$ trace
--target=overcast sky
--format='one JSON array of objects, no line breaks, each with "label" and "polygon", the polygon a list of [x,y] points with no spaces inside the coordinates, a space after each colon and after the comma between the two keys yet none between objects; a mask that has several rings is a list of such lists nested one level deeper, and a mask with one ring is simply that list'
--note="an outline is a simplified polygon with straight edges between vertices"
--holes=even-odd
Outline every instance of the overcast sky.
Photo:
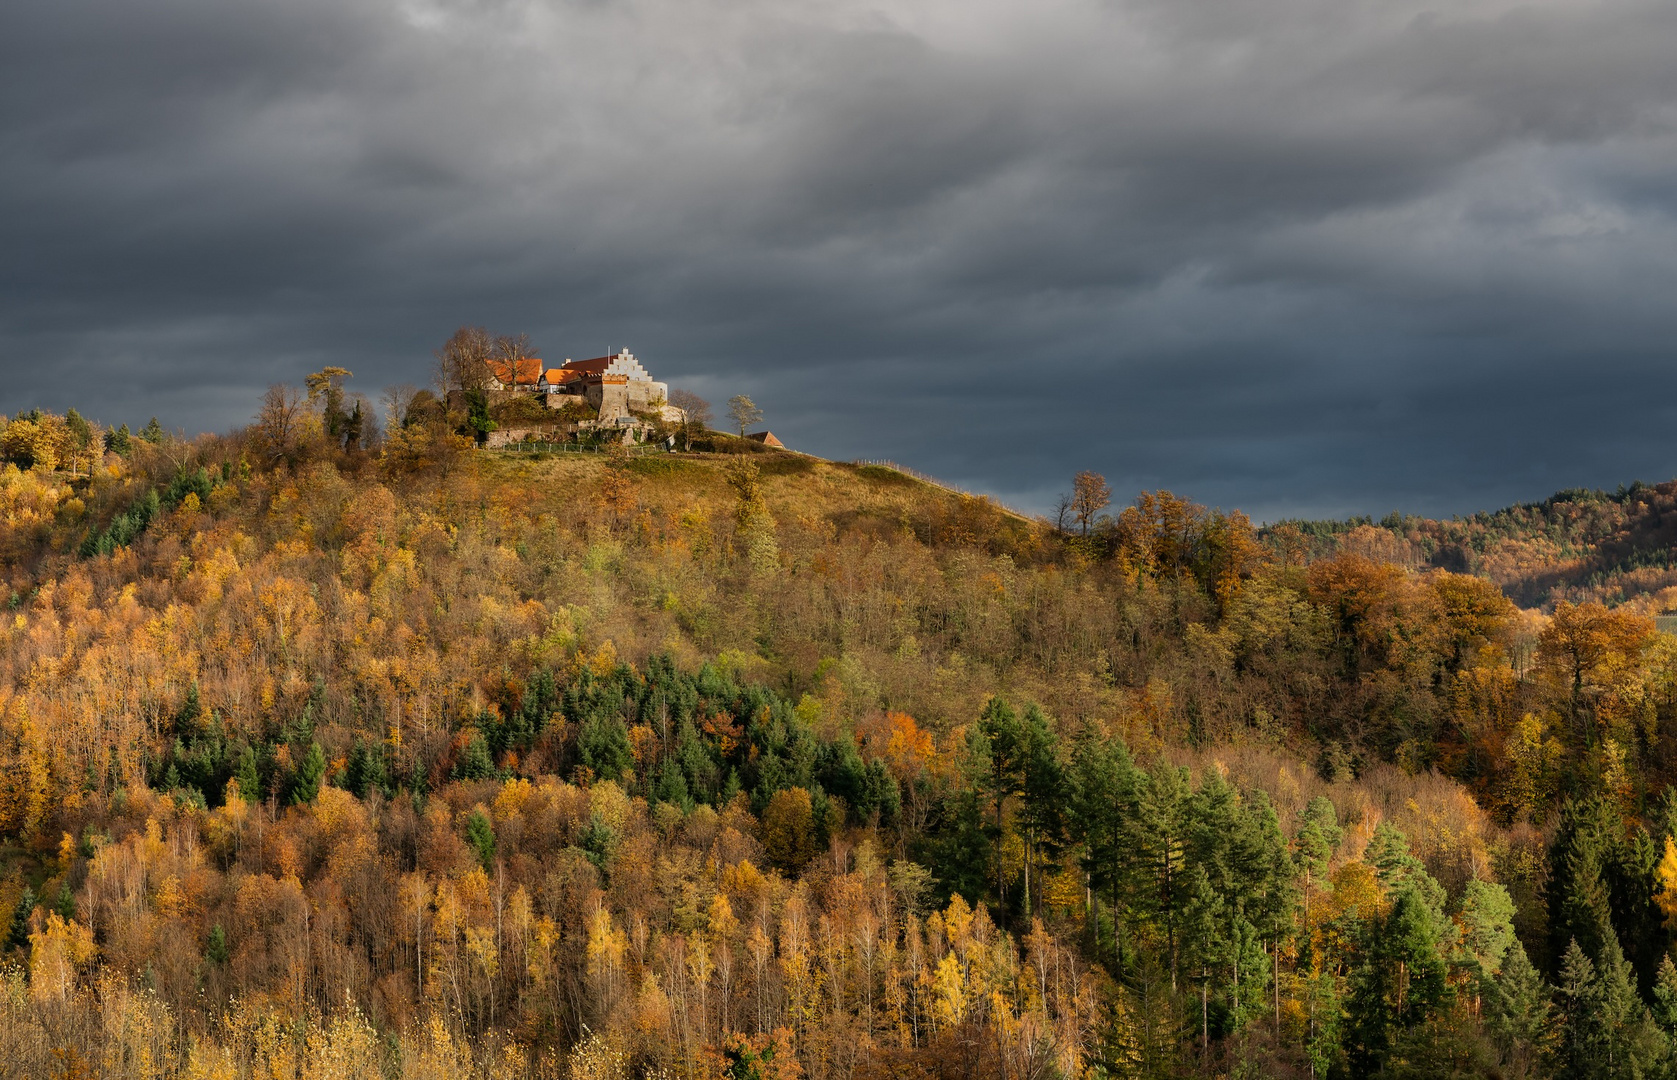
[{"label": "overcast sky", "polygon": [[1121,498],[1157,486],[1258,516],[1471,512],[1553,491],[1677,475],[1677,5],[1667,0],[1449,0],[476,0],[25,0],[0,6],[0,412],[73,406],[103,421],[220,431],[248,420],[265,385],[340,363],[371,398],[387,383],[428,381],[432,350],[462,322],[527,333],[545,358],[585,358],[627,345],[657,377],[721,401],[748,392],[788,444],[832,458],[888,458],[1038,511],[1083,467],[1104,472]]}]

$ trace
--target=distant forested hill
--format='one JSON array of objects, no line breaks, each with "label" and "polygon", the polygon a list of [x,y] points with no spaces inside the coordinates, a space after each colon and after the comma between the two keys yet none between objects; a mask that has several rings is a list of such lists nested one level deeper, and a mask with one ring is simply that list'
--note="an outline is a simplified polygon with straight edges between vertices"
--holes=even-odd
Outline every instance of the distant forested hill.
[{"label": "distant forested hill", "polygon": [[1284,521],[1264,529],[1265,537],[1280,546],[1294,546],[1315,556],[1338,550],[1356,551],[1411,567],[1431,567],[1488,577],[1521,606],[1551,609],[1558,600],[1594,600],[1651,614],[1677,610],[1677,480],[1654,485],[1636,483],[1613,492],[1581,489],[1562,491],[1545,500],[1445,521],[1393,513],[1382,519],[1357,518],[1340,521]]}]

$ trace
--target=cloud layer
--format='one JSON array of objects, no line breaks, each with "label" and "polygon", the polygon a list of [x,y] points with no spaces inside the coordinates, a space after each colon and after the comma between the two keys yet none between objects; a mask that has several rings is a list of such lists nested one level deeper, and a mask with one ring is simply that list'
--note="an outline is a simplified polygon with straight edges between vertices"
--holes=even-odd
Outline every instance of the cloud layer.
[{"label": "cloud layer", "polygon": [[1038,509],[1083,466],[1106,472],[1118,492],[1160,485],[1265,517],[1296,513],[1476,510],[1570,486],[1676,474],[1677,326],[1677,6],[1660,2],[1181,0],[572,0],[565,2],[62,0],[0,15],[0,410],[74,405],[113,422],[149,417],[194,430],[242,423],[264,384],[340,362],[364,391],[428,378],[430,350],[463,321],[528,332],[548,357],[581,357],[628,344],[659,375],[714,397],[749,391],[789,443],[832,457],[888,457]]}]

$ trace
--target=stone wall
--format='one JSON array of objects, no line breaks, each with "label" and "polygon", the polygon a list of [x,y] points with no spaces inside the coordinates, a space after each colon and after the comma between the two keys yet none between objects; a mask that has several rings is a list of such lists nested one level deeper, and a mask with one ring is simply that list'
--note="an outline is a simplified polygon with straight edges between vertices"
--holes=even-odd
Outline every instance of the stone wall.
[{"label": "stone wall", "polygon": [[499,428],[489,433],[486,438],[485,448],[490,449],[502,448],[522,441],[528,436],[543,440],[558,439],[564,437],[550,428],[531,426],[509,426]]}]

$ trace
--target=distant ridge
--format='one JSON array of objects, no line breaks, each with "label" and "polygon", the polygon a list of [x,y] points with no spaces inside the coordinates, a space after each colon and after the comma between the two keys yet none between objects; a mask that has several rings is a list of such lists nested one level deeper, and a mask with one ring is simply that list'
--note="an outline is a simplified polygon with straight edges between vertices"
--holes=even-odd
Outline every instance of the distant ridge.
[{"label": "distant ridge", "polygon": [[1638,481],[1613,491],[1568,488],[1543,500],[1446,520],[1394,513],[1376,521],[1368,516],[1336,520],[1294,520],[1272,523],[1262,531],[1273,542],[1299,544],[1310,558],[1346,550],[1417,568],[1435,568],[1486,576],[1521,606],[1550,609],[1560,600],[1625,605],[1650,616],[1677,612],[1677,479],[1653,485]]}]

